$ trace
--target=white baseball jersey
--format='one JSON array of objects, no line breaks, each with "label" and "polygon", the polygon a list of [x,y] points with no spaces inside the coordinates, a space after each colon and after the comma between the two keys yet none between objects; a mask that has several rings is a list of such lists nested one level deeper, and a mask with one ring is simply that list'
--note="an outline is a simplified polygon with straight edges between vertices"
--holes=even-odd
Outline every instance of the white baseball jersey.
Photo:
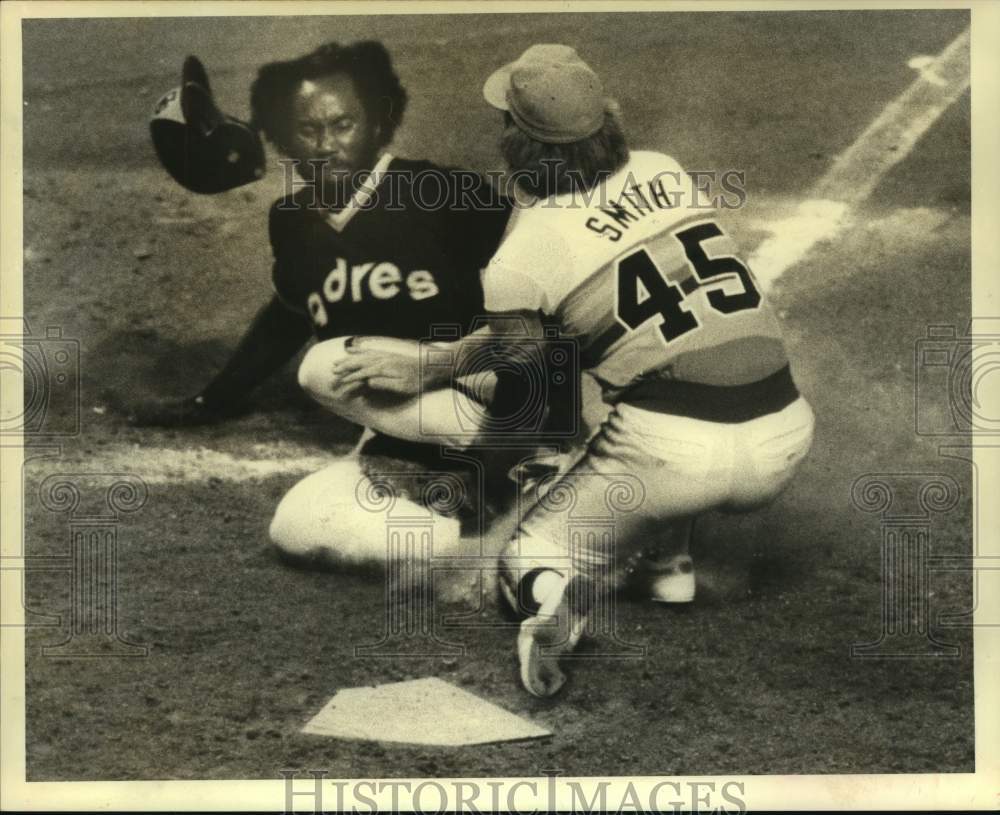
[{"label": "white baseball jersey", "polygon": [[764,382],[787,370],[788,363],[776,320],[748,268],[717,221],[717,211],[692,198],[692,181],[674,159],[656,152],[635,151],[626,166],[590,191],[550,197],[515,209],[505,236],[482,276],[487,311],[539,310],[556,318],[565,333],[579,339],[583,364],[601,384],[610,402],[644,376],[726,388]]}]

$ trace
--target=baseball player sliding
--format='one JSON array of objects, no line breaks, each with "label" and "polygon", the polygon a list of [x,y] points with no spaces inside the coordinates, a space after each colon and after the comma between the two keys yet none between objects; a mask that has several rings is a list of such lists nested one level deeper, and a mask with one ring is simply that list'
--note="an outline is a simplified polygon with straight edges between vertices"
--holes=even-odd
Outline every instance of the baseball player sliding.
[{"label": "baseball player sliding", "polygon": [[[394,395],[373,388],[380,383],[340,383],[335,368],[350,346],[411,355],[440,326],[451,327],[460,336],[483,311],[480,271],[496,248],[509,218],[510,205],[478,174],[394,157],[387,150],[406,108],[407,96],[383,46],[375,41],[344,46],[331,43],[299,58],[262,66],[251,90],[251,126],[220,113],[214,106],[205,71],[195,57],[186,60],[181,87],[162,98],[150,127],[160,159],[178,182],[198,193],[214,193],[259,179],[265,166],[258,131],[283,155],[297,161],[298,188],[272,205],[269,222],[275,296],[262,308],[227,365],[198,395],[184,400],[140,404],[131,409],[137,424],[186,425],[213,422],[245,409],[250,390],[295,355],[314,334],[318,342],[308,350],[299,370],[300,385],[323,406],[372,430],[357,455],[340,459],[294,486],[278,506],[269,529],[273,542],[286,553],[343,562],[379,562],[386,556],[384,520],[358,504],[371,465],[384,470],[386,460],[407,462],[414,479],[399,475],[407,494],[419,503],[421,475],[461,467],[441,454],[441,445],[467,446],[475,438],[468,422],[488,418],[484,403],[495,404],[499,378],[479,375],[473,388],[460,380],[418,397]],[[459,542],[459,523],[454,517],[436,517],[435,545],[439,552]]]},{"label": "baseball player sliding", "polygon": [[[534,201],[518,203],[506,234],[482,275],[486,309],[497,318],[540,312],[557,320],[563,331],[579,340],[583,367],[598,381],[612,412],[575,463],[550,490],[572,490],[578,514],[603,511],[609,486],[623,472],[640,478],[644,495],[638,510],[616,518],[615,548],[587,540],[570,549],[567,516],[557,502],[540,500],[526,515],[501,557],[502,587],[510,603],[524,614],[517,643],[521,682],[532,695],[550,696],[566,681],[558,660],[576,646],[596,601],[612,588],[615,560],[662,545],[671,553],[683,552],[693,518],[707,510],[748,511],[772,501],[786,486],[811,446],[815,418],[795,386],[775,315],[715,213],[693,205],[681,166],[663,153],[628,150],[614,102],[606,99],[600,79],[571,47],[538,44],[488,78],[483,90],[487,102],[504,113],[500,150]],[[339,368],[342,386],[361,382],[378,383],[399,393],[416,393],[416,360],[356,346]],[[461,367],[464,349],[477,347],[466,338],[457,343],[454,371],[425,367],[423,389],[443,386]],[[694,588],[690,562],[684,572]]]}]

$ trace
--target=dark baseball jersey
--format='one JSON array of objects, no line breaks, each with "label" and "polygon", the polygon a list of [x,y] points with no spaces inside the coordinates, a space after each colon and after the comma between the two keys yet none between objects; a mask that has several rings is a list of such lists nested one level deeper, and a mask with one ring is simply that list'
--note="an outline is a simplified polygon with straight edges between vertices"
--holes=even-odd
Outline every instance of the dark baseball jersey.
[{"label": "dark baseball jersey", "polygon": [[344,210],[321,209],[315,205],[313,190],[306,188],[276,202],[271,208],[269,228],[274,259],[273,282],[277,295],[286,306],[308,315],[320,340],[346,335],[379,335],[415,339],[429,338],[434,326],[458,326],[461,334],[467,332],[473,319],[483,314],[483,296],[479,273],[500,243],[511,207],[479,174],[441,167],[429,162],[400,159],[384,154]]}]

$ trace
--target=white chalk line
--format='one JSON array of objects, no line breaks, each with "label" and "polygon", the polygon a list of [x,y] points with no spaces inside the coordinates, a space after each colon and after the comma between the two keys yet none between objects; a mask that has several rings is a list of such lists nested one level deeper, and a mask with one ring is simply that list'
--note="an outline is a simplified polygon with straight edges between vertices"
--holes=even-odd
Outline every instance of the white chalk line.
[{"label": "white chalk line", "polygon": [[908,155],[919,140],[946,110],[964,93],[970,82],[969,59],[969,29],[957,37],[936,57],[915,57],[907,64],[920,74],[907,89],[889,104],[819,180],[790,217],[775,221],[766,230],[769,235],[750,256],[749,261],[756,277],[765,289],[769,288],[790,268],[801,262],[817,243],[831,240],[851,224],[853,210],[870,195],[885,174]]},{"label": "white chalk line", "polygon": [[41,458],[26,465],[29,477],[43,477],[57,473],[73,473],[75,477],[100,479],[105,474],[133,474],[148,484],[176,484],[217,480],[228,482],[243,482],[258,481],[285,475],[303,475],[318,471],[347,454],[347,448],[341,451],[305,448],[283,443],[262,443],[252,445],[249,455],[202,448],[181,449],[140,445],[108,445],[99,452],[88,454],[73,453],[65,456]]}]

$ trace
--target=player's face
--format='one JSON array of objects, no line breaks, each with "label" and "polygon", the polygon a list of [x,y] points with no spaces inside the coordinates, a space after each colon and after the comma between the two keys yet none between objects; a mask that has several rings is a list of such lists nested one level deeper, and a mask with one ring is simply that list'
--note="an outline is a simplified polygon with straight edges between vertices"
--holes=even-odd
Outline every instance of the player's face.
[{"label": "player's face", "polygon": [[[322,182],[342,183],[360,171],[369,170],[373,164],[377,153],[377,128],[370,120],[350,77],[344,73],[303,81],[296,92],[293,102],[293,157],[302,160],[323,162]],[[308,169],[303,167],[303,177],[309,177]]]}]

